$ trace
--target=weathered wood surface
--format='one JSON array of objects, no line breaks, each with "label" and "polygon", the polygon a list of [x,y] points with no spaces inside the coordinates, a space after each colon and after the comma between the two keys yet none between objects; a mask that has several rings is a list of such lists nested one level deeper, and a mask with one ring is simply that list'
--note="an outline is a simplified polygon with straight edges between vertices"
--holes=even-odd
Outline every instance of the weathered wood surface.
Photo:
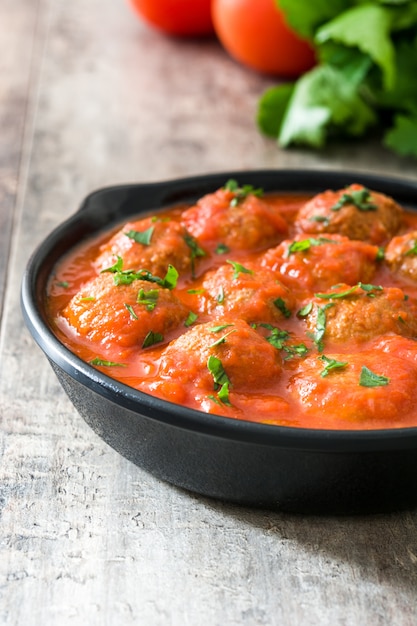
[{"label": "weathered wood surface", "polygon": [[352,518],[318,518],[248,510],[190,496],[154,479],[110,450],[80,419],[61,390],[44,357],[24,329],[19,312],[19,286],[25,263],[34,246],[59,222],[74,211],[88,192],[103,185],[124,182],[155,180],[213,171],[270,167],[356,169],[416,178],[415,163],[397,158],[371,143],[337,146],[320,155],[304,151],[283,152],[258,134],[253,123],[257,97],[272,82],[241,68],[227,58],[215,41],[185,42],[167,39],[138,22],[123,0],[0,0],[0,295],[4,297],[0,350],[1,463],[0,468],[0,623],[6,626],[128,625],[165,626],[224,625],[319,626],[415,626],[417,622],[417,512]]}]

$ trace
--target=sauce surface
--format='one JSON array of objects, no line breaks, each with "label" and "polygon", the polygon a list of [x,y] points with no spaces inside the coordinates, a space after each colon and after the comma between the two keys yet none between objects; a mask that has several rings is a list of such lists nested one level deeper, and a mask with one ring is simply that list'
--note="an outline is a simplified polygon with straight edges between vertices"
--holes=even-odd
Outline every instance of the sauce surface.
[{"label": "sauce surface", "polygon": [[260,190],[228,180],[223,188],[201,198],[195,205],[172,207],[128,221],[72,250],[56,267],[48,285],[47,304],[50,325],[60,341],[81,358],[122,383],[171,402],[234,419],[308,428],[351,429],[397,428],[417,425],[417,407],[414,398],[417,376],[417,215],[383,194],[353,183],[346,188],[314,195],[265,194]]}]

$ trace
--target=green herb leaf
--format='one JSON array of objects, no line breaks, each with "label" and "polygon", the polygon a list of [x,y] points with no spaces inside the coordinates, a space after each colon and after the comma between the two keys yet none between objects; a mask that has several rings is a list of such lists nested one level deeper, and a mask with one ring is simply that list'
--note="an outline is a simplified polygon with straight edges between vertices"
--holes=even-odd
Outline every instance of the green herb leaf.
[{"label": "green herb leaf", "polygon": [[417,157],[417,112],[413,115],[399,114],[394,117],[394,124],[392,128],[388,130],[384,137],[384,143],[387,147],[392,149],[402,156],[408,156]]},{"label": "green herb leaf", "polygon": [[323,237],[318,238],[310,238],[302,240],[292,242],[288,248],[288,254],[308,251],[311,247],[320,246],[326,244],[331,244],[336,245],[339,243],[335,240]]},{"label": "green herb leaf", "polygon": [[191,269],[192,277],[195,278],[195,259],[206,256],[206,252],[199,246],[197,241],[191,234],[187,234],[183,237],[185,242],[190,249],[191,253]]},{"label": "green herb leaf", "polygon": [[355,190],[348,192],[343,193],[341,197],[337,203],[333,206],[331,208],[332,211],[338,211],[344,206],[349,204],[353,205],[361,211],[374,211],[378,209],[377,205],[369,201],[371,196],[370,191],[364,188],[359,190]]},{"label": "green herb leaf", "polygon": [[299,343],[301,344],[295,344],[288,346],[284,346],[284,350],[287,354],[285,360],[288,360],[294,357],[300,357],[300,358],[304,357],[309,353],[309,349],[307,347],[304,343]]},{"label": "green herb leaf", "polygon": [[207,367],[213,378],[215,385],[216,390],[220,386],[221,386],[225,383],[230,383],[229,379],[223,367],[221,360],[217,357],[213,355],[209,355],[207,363]]},{"label": "green herb leaf", "polygon": [[142,244],[146,246],[150,245],[152,237],[154,230],[155,226],[153,226],[143,231],[130,230],[124,234],[133,240],[137,243]]},{"label": "green herb leaf", "polygon": [[230,250],[230,248],[225,244],[221,243],[219,244],[218,244],[215,250],[215,253],[220,255],[228,253]]},{"label": "green herb leaf", "polygon": [[374,387],[385,386],[389,384],[390,380],[387,376],[379,375],[373,372],[365,366],[363,366],[361,372],[359,382],[359,386],[370,387]]},{"label": "green herb leaf", "polygon": [[415,241],[410,241],[410,246],[411,246],[404,254],[404,256],[416,256],[417,254],[417,241],[413,240]]},{"label": "green herb leaf", "polygon": [[138,320],[138,317],[135,312],[133,308],[130,304],[126,303],[124,305],[125,307],[129,312],[131,318],[135,320]]},{"label": "green herb leaf", "polygon": [[145,291],[142,287],[137,294],[137,303],[144,305],[148,311],[153,311],[157,304],[160,294],[159,290],[155,289]]},{"label": "green herb leaf", "polygon": [[232,179],[225,184],[224,189],[234,192],[234,197],[230,203],[231,207],[237,206],[241,202],[245,200],[249,195],[259,196],[263,196],[263,190],[259,188],[256,188],[251,185],[247,185],[239,186],[236,180]]},{"label": "green herb leaf", "polygon": [[340,69],[327,65],[322,65],[315,68],[301,77],[297,82],[278,135],[278,142],[281,147],[287,147],[291,145],[306,145],[316,148],[322,148],[332,134],[342,133],[346,136],[356,136],[363,135],[371,126],[375,125],[377,118],[373,110],[360,96],[357,89],[357,85],[347,82],[344,73]]},{"label": "green herb leaf", "polygon": [[297,312],[297,316],[301,318],[303,318],[309,315],[309,314],[312,310],[313,306],[313,304],[314,303],[310,302],[305,305]]},{"label": "green herb leaf", "polygon": [[146,348],[151,346],[164,340],[164,336],[160,333],[159,332],[149,331],[145,337],[144,340],[142,344],[142,348]]},{"label": "green herb leaf", "polygon": [[228,406],[232,406],[229,397],[229,389],[230,383],[228,382],[224,382],[218,392],[218,397],[220,401],[224,404]]},{"label": "green herb leaf", "polygon": [[289,339],[290,335],[288,331],[280,329],[269,324],[259,324],[259,326],[263,327],[271,331],[270,335],[266,337],[266,340],[274,347],[279,350],[283,349],[285,342]]},{"label": "green herb leaf", "polygon": [[332,140],[364,136],[378,125],[382,132],[383,142],[387,147],[401,155],[417,158],[417,33],[417,6],[415,0],[287,0],[275,0],[279,11],[283,12],[285,19],[295,32],[314,43],[318,65],[300,77],[295,83],[269,88],[259,100],[257,122],[260,132],[277,139],[280,146],[302,145],[319,149]]},{"label": "green herb leaf", "polygon": [[184,323],[184,326],[189,327],[196,322],[197,318],[198,320],[198,315],[195,313],[191,311],[190,311]]},{"label": "green herb leaf", "polygon": [[116,367],[126,367],[126,364],[101,359],[101,358],[97,357],[89,361],[90,364],[95,366]]},{"label": "green herb leaf", "polygon": [[224,304],[225,299],[225,295],[223,286],[220,286],[218,295],[217,295],[216,299],[219,304]]},{"label": "green herb leaf", "polygon": [[273,303],[276,308],[282,313],[285,318],[287,318],[291,317],[291,311],[288,309],[286,304],[283,298],[279,297],[280,298],[275,299]]},{"label": "green herb leaf", "polygon": [[345,47],[356,48],[363,54],[368,56],[382,71],[384,85],[387,90],[393,85],[395,72],[395,50],[390,35],[392,24],[392,11],[377,2],[369,2],[348,9],[339,14],[335,18],[318,29],[315,36],[316,43],[321,44],[331,41],[341,44]]},{"label": "green herb leaf", "polygon": [[265,91],[258,105],[257,118],[257,124],[262,133],[273,138],[277,138],[279,134],[287,109],[294,91],[294,84],[282,84],[278,87],[272,87]]},{"label": "green herb leaf", "polygon": [[341,13],[351,4],[349,0],[332,0],[330,3],[329,0],[275,0],[279,10],[283,11],[289,23],[295,31],[305,38],[312,40],[317,29],[320,25],[327,22]]},{"label": "green herb leaf", "polygon": [[137,280],[149,281],[160,285],[165,288],[172,289],[176,287],[178,278],[178,271],[171,265],[169,264],[165,277],[161,278],[152,274],[149,270],[143,269],[137,271],[132,269],[123,270],[123,258],[118,255],[116,263],[112,266],[101,271],[101,273],[109,272],[114,274],[114,283],[117,285],[128,285]]},{"label": "green herb leaf", "polygon": [[209,329],[209,332],[213,333],[217,333],[231,326],[233,326],[233,324],[223,324],[221,325],[215,326]]},{"label": "green herb leaf", "polygon": [[358,285],[356,285],[344,291],[337,292],[315,293],[315,297],[323,299],[342,299],[347,297],[356,292],[358,288]]},{"label": "green herb leaf", "polygon": [[334,359],[326,357],[327,356],[323,355],[318,358],[325,363],[325,367],[320,374],[321,377],[326,377],[331,371],[338,370],[346,368],[349,362],[338,361]]},{"label": "green herb leaf", "polygon": [[229,263],[234,269],[234,275],[233,273],[232,280],[233,280],[237,279],[240,273],[251,274],[253,274],[253,271],[247,268],[246,268],[239,263],[234,261],[228,260],[227,259],[227,263]]}]

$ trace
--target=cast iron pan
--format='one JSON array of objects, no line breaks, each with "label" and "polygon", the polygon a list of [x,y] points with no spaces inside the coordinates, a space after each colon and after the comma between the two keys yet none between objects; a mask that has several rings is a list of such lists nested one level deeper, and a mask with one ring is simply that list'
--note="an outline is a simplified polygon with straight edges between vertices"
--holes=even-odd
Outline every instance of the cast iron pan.
[{"label": "cast iron pan", "polygon": [[180,202],[192,202],[224,185],[229,178],[270,191],[307,192],[317,193],[328,188],[337,189],[356,182],[391,196],[404,206],[417,209],[417,185],[409,181],[350,172],[297,171],[296,170],[226,172],[158,183],[125,185],[101,189],[88,196],[77,213],[54,230],[37,249],[29,261],[23,279],[21,297],[23,314],[29,330],[49,360],[62,386],[78,411],[92,429],[120,454],[160,479],[202,495],[245,505],[302,513],[344,513],[390,511],[415,507],[417,503],[417,427],[394,430],[354,431],[311,430],[258,424],[209,415],[166,402],[135,390],[111,379],[74,355],[58,341],[48,326],[45,311],[45,295],[47,280],[59,258],[80,241],[131,216]]}]

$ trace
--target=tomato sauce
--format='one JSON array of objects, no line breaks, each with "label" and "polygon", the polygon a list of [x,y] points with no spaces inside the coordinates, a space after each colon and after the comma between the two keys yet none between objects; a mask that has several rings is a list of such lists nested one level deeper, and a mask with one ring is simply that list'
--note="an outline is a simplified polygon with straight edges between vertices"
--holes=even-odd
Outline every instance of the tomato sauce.
[{"label": "tomato sauce", "polygon": [[59,340],[81,358],[113,378],[142,391],[177,404],[233,419],[308,428],[345,429],[395,428],[417,426],[417,407],[414,398],[417,376],[417,215],[401,206],[393,199],[358,185],[311,196],[267,193],[228,180],[224,187],[203,197],[194,205],[162,208],[157,213],[138,217],[79,245],[58,263],[48,283],[47,304],[50,325]]}]

